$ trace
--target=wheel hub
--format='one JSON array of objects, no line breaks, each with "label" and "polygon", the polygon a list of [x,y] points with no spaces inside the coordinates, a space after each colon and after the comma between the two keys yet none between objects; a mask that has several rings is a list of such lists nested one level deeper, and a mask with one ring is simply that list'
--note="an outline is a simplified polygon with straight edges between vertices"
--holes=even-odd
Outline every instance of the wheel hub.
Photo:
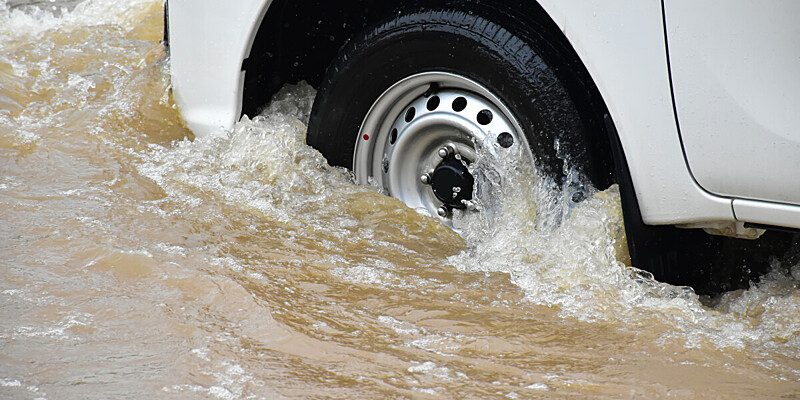
[{"label": "wheel hub", "polygon": [[463,209],[467,208],[465,202],[471,200],[474,186],[474,176],[469,172],[466,161],[461,158],[458,154],[452,154],[445,157],[442,161],[436,168],[431,176],[431,188],[436,198],[448,207],[456,209]]},{"label": "wheel hub", "polygon": [[355,150],[353,170],[359,183],[380,187],[387,194],[399,199],[412,208],[441,217],[446,224],[453,226],[453,216],[479,211],[479,203],[487,204],[482,197],[473,199],[485,167],[493,169],[492,161],[527,153],[532,164],[532,155],[519,125],[510,112],[494,94],[479,84],[465,77],[445,72],[426,72],[403,79],[381,95],[367,114],[359,132]]}]

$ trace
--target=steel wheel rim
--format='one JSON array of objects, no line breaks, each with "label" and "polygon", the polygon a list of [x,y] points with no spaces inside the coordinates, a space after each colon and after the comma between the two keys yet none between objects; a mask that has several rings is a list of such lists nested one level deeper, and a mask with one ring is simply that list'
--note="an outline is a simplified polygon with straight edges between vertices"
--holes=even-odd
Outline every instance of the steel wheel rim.
[{"label": "steel wheel rim", "polygon": [[[353,170],[358,183],[376,186],[386,194],[399,199],[410,207],[441,219],[447,224],[452,226],[453,217],[480,211],[481,198],[472,198],[474,186],[470,187],[465,172],[474,178],[481,174],[479,165],[490,167],[501,160],[521,156],[532,163],[533,158],[529,145],[517,120],[499,98],[483,86],[468,78],[448,72],[426,72],[407,77],[387,89],[375,102],[365,117],[358,135],[354,156]],[[459,193],[464,188],[468,188],[470,193]],[[445,150],[449,152],[448,157],[442,157]],[[447,190],[452,186],[452,198]],[[445,178],[451,179],[441,185]]]}]

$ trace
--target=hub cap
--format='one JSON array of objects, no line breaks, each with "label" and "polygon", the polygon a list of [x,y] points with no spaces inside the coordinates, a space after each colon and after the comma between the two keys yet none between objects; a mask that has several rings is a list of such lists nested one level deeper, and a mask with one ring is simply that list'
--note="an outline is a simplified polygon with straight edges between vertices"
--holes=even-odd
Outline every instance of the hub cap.
[{"label": "hub cap", "polygon": [[[474,81],[455,74],[440,72],[427,72],[403,79],[384,92],[373,105],[363,122],[355,150],[354,171],[359,183],[379,186],[385,193],[401,200],[411,207],[438,216],[451,226],[454,213],[468,213],[480,211],[474,198],[483,168],[504,157],[520,154],[519,149],[532,161],[531,153],[519,125],[510,112],[495,95]],[[485,160],[477,162],[479,155]]]},{"label": "hub cap", "polygon": [[466,162],[458,158],[454,155],[448,155],[443,160],[436,168],[431,176],[430,183],[433,192],[436,198],[445,205],[451,208],[462,209],[466,208],[466,203],[472,199],[472,195],[474,183],[474,178],[468,169]]}]

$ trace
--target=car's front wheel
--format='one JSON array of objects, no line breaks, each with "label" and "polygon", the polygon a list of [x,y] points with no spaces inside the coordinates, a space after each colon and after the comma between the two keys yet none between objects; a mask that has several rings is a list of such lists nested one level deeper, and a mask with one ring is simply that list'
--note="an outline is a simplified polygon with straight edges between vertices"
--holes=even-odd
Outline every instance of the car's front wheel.
[{"label": "car's front wheel", "polygon": [[[569,159],[579,171],[590,169],[586,143],[589,131],[567,89],[539,49],[548,45],[544,39],[517,36],[512,28],[468,12],[452,10],[411,12],[384,22],[348,43],[328,70],[317,95],[309,127],[308,143],[321,151],[331,164],[352,168],[359,182],[377,185],[412,208],[421,209],[450,223],[454,215],[474,213],[486,199],[472,198],[486,168],[492,169],[491,163],[512,159],[536,167],[541,174],[558,183],[564,171],[563,159]],[[483,157],[484,171],[474,166]]]}]

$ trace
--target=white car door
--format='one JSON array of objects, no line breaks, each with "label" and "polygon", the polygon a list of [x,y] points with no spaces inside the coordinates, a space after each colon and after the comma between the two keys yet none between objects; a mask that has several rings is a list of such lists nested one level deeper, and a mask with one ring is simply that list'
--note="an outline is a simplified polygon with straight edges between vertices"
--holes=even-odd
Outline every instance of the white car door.
[{"label": "white car door", "polygon": [[682,140],[688,165],[698,184],[711,193],[728,197],[800,205],[800,185],[796,179],[800,168],[800,0],[663,0],[664,14],[674,98]]}]

